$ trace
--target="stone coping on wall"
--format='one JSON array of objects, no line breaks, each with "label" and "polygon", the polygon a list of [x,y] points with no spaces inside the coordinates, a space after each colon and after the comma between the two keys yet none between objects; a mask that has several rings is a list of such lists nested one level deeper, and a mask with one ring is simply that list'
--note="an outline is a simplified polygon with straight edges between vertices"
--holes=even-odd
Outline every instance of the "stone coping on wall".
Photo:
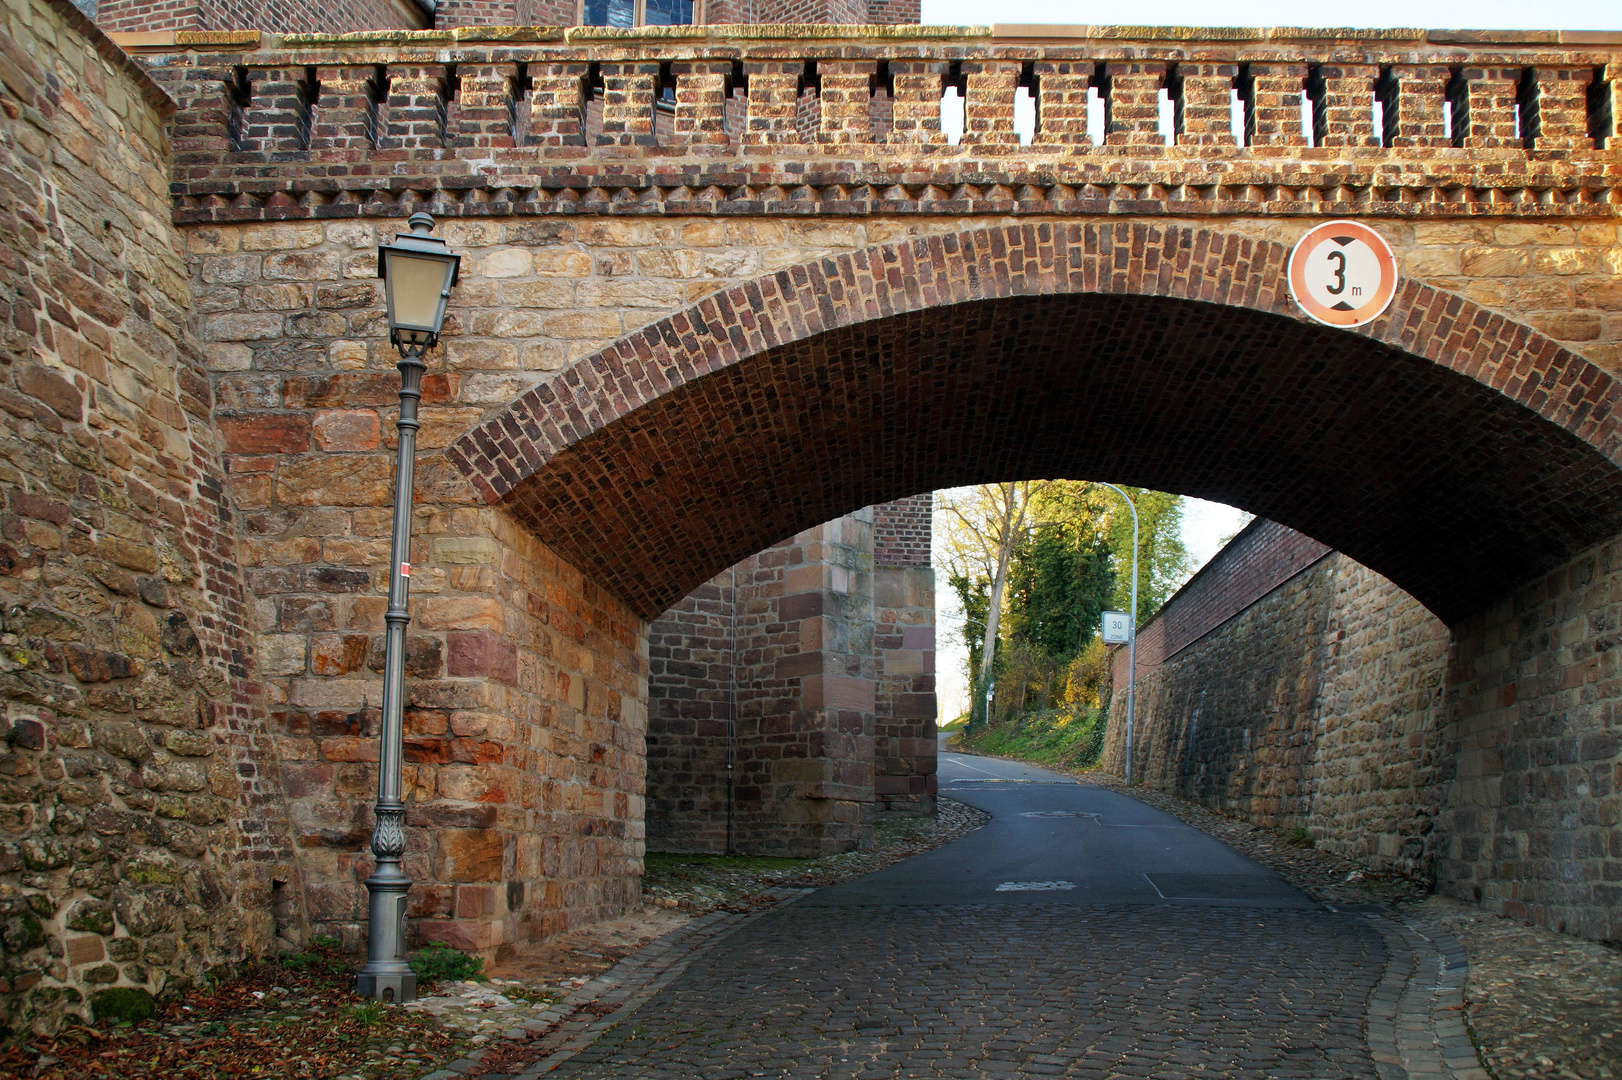
[{"label": "stone coping on wall", "polygon": [[129,51],[183,48],[238,48],[251,49],[501,43],[727,41],[787,40],[916,41],[943,39],[983,39],[1032,42],[1097,41],[1157,43],[1174,42],[1368,42],[1443,45],[1541,45],[1597,47],[1622,45],[1622,31],[1425,29],[1411,28],[1219,27],[1010,23],[985,25],[814,24],[727,24],[638,28],[535,26],[474,26],[437,30],[386,30],[331,34],[279,34],[257,31],[165,31],[109,34],[110,39]]},{"label": "stone coping on wall", "polygon": [[70,0],[46,0],[52,10],[56,12],[104,58],[135,84],[146,102],[166,117],[174,111],[175,104],[141,64],[132,59],[115,37],[104,32]]}]

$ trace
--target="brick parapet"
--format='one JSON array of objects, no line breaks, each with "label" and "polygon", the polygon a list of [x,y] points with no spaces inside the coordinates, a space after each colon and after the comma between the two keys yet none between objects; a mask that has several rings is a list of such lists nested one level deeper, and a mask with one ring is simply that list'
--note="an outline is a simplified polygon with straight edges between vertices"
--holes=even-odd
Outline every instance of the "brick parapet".
[{"label": "brick parapet", "polygon": [[[1170,598],[1139,628],[1136,655],[1138,678],[1145,678],[1170,659],[1248,608],[1276,588],[1332,552],[1328,546],[1264,517],[1253,520]],[[1113,685],[1124,686],[1127,675],[1127,650],[1119,647],[1112,649]]]},{"label": "brick parapet", "polygon": [[[460,31],[263,39],[240,52],[155,46],[139,54],[164,80],[234,82],[236,72],[372,64],[391,72],[429,61],[469,70],[589,63],[599,79],[574,106],[547,97],[547,124],[532,123],[533,102],[517,78],[454,96],[424,90],[450,113],[475,108],[507,125],[502,139],[459,144],[454,117],[437,143],[407,150],[357,137],[348,146],[209,149],[178,154],[173,184],[177,222],[233,221],[402,215],[427,202],[441,215],[612,214],[1110,214],[1114,213],[1331,214],[1427,219],[1482,216],[1613,217],[1622,201],[1615,108],[1575,110],[1589,83],[1615,98],[1616,44],[1481,43],[1462,57],[1457,45],[1371,37],[1144,38],[1010,44],[986,35],[898,34],[902,27],[699,27],[678,32],[517,31],[490,42]],[[1014,136],[1011,78],[1027,83],[1039,102],[1041,142],[1022,146]],[[941,93],[959,79],[968,94],[966,135],[952,146],[941,131]],[[1446,146],[1434,145],[1443,103],[1426,59],[1447,70],[1460,129]],[[735,69],[738,107],[715,127],[712,63]],[[1109,131],[1100,147],[1087,138],[1085,86],[1102,86]],[[828,109],[784,106],[825,69],[832,78]],[[1492,133],[1502,107],[1527,112],[1521,142]],[[667,72],[675,103],[672,123],[657,125],[653,103]],[[1173,93],[1176,118],[1166,146],[1155,98],[1163,86]],[[1222,125],[1233,90],[1247,101],[1245,133]],[[559,110],[578,112],[579,140],[550,137]],[[1495,72],[1517,73],[1506,107],[1497,103]],[[874,64],[872,83],[847,84],[851,64]],[[1300,131],[1301,94],[1314,104],[1314,130]],[[634,92],[619,86],[621,69],[646,69]],[[1372,110],[1378,96],[1394,119],[1375,131]],[[223,121],[181,117],[187,128]],[[587,107],[600,94],[609,108]]]},{"label": "brick parapet", "polygon": [[126,37],[165,31],[257,30],[278,33],[341,33],[399,29],[407,30],[427,27],[433,21],[426,8],[415,0],[99,0],[95,18],[104,30]]}]

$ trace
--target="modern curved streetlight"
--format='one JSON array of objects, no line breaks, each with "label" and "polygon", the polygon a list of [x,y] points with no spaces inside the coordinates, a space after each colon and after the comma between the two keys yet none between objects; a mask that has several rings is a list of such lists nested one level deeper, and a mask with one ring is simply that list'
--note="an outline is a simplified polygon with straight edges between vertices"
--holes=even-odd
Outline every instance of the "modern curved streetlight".
[{"label": "modern curved streetlight", "polygon": [[1107,482],[1098,481],[1101,485],[1109,488],[1119,494],[1126,502],[1132,514],[1133,526],[1133,554],[1130,599],[1130,614],[1128,619],[1129,681],[1127,691],[1127,708],[1125,762],[1125,780],[1130,785],[1132,778],[1133,742],[1136,666],[1135,658],[1136,628],[1138,619],[1139,547],[1139,518],[1133,501],[1123,489]]},{"label": "modern curved streetlight", "polygon": [[391,343],[399,349],[401,381],[389,592],[387,611],[378,786],[371,850],[375,858],[375,870],[365,883],[369,893],[368,960],[357,975],[356,992],[371,999],[401,1003],[415,1000],[417,978],[406,960],[405,917],[410,880],[400,866],[406,845],[402,788],[405,631],[409,622],[408,593],[415,445],[425,352],[438,342],[450,291],[458,279],[460,256],[451,253],[443,241],[430,235],[434,223],[430,214],[419,212],[410,217],[411,234],[397,234],[394,245],[379,245],[379,277],[383,278]]}]

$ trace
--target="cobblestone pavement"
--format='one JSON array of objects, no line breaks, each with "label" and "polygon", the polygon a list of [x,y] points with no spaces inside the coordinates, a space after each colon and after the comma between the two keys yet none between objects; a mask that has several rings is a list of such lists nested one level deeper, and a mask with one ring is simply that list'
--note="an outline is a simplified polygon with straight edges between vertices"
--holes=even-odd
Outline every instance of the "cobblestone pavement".
[{"label": "cobblestone pavement", "polygon": [[1354,863],[1326,851],[1290,845],[1279,832],[1219,814],[1170,794],[1137,786],[1128,789],[1120,778],[1098,773],[1081,773],[1078,781],[1123,791],[1227,842],[1325,903],[1350,909],[1373,903],[1390,912],[1393,920],[1444,949],[1456,949],[1462,958],[1458,1012],[1488,1074],[1502,1080],[1622,1080],[1622,950],[1533,927],[1427,893],[1422,885],[1398,877],[1369,873]]},{"label": "cobblestone pavement", "polygon": [[1306,1078],[1377,1077],[1363,1033],[1366,1002],[1387,968],[1381,936],[1364,919],[1295,909],[993,906],[966,908],[822,908],[789,903],[719,942],[672,985],[551,1074],[563,1078],[729,1079],[755,1076],[825,1078],[970,1078],[1012,1076]]},{"label": "cobblestone pavement", "polygon": [[1328,904],[1331,910],[1044,905],[874,908],[791,902],[748,915],[720,909],[654,942],[526,1023],[531,1041],[480,1053],[435,1076],[494,1080],[776,1077],[971,1077],[1060,1075],[1094,1077],[1375,1077],[1390,1080],[1622,1077],[1615,1066],[1622,965],[1614,950],[1537,931],[1424,894],[1410,883],[1367,874],[1329,853],[1292,846],[1282,836],[1155,792],[1132,789],[1131,795],[1225,840]]}]

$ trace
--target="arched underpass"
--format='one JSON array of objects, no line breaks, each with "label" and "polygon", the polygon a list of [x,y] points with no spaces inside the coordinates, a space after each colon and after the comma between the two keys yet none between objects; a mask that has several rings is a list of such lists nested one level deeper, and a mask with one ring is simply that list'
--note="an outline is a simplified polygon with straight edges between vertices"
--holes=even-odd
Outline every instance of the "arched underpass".
[{"label": "arched underpass", "polygon": [[[486,497],[649,619],[734,560],[837,515],[921,490],[1024,476],[1104,478],[1230,502],[1331,546],[1408,592],[1452,629],[1443,752],[1450,812],[1439,852],[1443,885],[1469,900],[1541,899],[1519,910],[1601,937],[1613,911],[1601,891],[1559,888],[1566,866],[1502,857],[1516,824],[1471,777],[1505,762],[1516,739],[1545,739],[1505,708],[1517,700],[1578,746],[1598,715],[1567,691],[1599,676],[1563,640],[1531,632],[1539,603],[1578,620],[1610,597],[1608,541],[1622,526],[1610,377],[1532,332],[1448,294],[1409,281],[1388,313],[1362,332],[1331,331],[1296,318],[1278,289],[1283,248],[1174,225],[996,229],[891,245],[784,271],[655,324],[545,384],[459,442],[451,454]],[[1122,798],[1002,764],[948,758],[945,780],[995,815],[986,832],[863,881],[805,899],[726,939],[657,1000],[567,1066],[567,1076],[741,1074],[764,1068],[815,1075],[975,1075],[985,1061],[1068,1074],[1150,1075],[1170,1067],[1243,1075],[1372,1076],[1383,1045],[1374,988],[1406,980],[1415,941],[1393,925],[1319,909],[1262,871]],[[872,730],[871,698],[818,691],[789,721],[804,731]],[[820,601],[803,612],[828,636],[840,613]],[[1607,859],[1595,851],[1574,863],[1593,876]]]},{"label": "arched underpass", "polygon": [[[1613,379],[1525,326],[1409,279],[1386,314],[1358,332],[1324,329],[1295,316],[1282,289],[1283,248],[1195,227],[1168,225],[1025,226],[907,241],[799,266],[722,293],[628,337],[537,388],[459,441],[449,452],[486,498],[647,619],[723,568],[770,543],[858,507],[929,489],[1017,476],[1105,478],[1228,502],[1300,531],[1389,579],[1453,628],[1443,743],[1453,835],[1440,837],[1438,876],[1461,897],[1518,903],[1548,923],[1607,937],[1615,908],[1603,896],[1603,838],[1562,860],[1531,857],[1551,842],[1527,816],[1503,812],[1494,776],[1517,740],[1565,740],[1584,776],[1614,755],[1592,625],[1571,639],[1514,629],[1541,603],[1572,625],[1603,617],[1606,541],[1622,528]],[[872,707],[830,692],[811,728],[837,729],[839,712]],[[1577,775],[1523,786],[1560,804],[1584,782]]]}]

